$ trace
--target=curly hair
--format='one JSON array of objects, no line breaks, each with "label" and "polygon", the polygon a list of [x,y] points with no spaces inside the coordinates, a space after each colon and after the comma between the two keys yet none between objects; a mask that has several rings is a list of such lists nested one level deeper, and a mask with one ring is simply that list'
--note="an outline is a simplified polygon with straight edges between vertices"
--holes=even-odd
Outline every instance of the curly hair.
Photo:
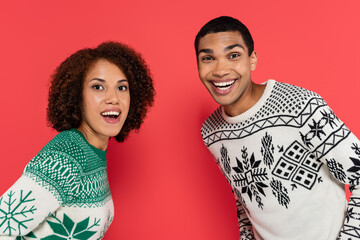
[{"label": "curly hair", "polygon": [[127,118],[119,134],[113,138],[122,143],[129,134],[131,130],[138,130],[143,122],[149,107],[153,105],[155,93],[150,72],[145,62],[140,55],[131,48],[124,44],[116,42],[105,42],[94,48],[86,48],[78,51],[69,57],[57,67],[51,78],[51,84],[49,91],[47,113],[47,119],[50,126],[59,132],[73,128],[78,128],[82,121],[82,104],[83,82],[87,73],[98,60],[104,59],[118,66],[124,73],[129,81],[130,95],[130,106]]}]

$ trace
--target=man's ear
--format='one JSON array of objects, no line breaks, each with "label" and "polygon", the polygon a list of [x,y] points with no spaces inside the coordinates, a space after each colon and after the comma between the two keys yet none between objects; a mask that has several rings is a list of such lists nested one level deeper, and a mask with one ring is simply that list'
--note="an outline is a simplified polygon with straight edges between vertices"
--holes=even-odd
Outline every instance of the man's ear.
[{"label": "man's ear", "polygon": [[250,56],[250,65],[251,63],[250,67],[251,71],[254,71],[256,69],[258,56],[257,57],[257,52],[254,50]]}]

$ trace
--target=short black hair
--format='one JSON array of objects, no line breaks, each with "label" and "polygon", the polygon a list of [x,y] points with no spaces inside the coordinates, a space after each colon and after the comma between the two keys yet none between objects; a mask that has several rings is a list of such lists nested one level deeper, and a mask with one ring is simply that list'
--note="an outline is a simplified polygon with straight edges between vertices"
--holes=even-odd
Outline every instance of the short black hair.
[{"label": "short black hair", "polygon": [[204,25],[197,34],[195,40],[195,48],[197,58],[198,56],[198,47],[200,38],[201,38],[208,34],[213,33],[223,32],[236,31],[240,33],[248,49],[248,55],[250,56],[254,50],[254,42],[252,37],[247,27],[241,22],[237,19],[227,16],[221,16],[219,17],[211,20]]}]

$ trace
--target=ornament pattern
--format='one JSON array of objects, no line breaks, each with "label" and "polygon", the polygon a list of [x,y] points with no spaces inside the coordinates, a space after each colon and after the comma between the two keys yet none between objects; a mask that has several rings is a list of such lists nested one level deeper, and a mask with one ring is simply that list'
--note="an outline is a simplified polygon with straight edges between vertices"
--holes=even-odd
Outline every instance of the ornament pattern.
[{"label": "ornament pattern", "polygon": [[277,199],[280,205],[285,206],[287,209],[290,202],[290,197],[289,197],[287,189],[282,185],[282,182],[273,178],[270,184],[271,188],[273,189],[272,191],[274,195]]},{"label": "ornament pattern", "polygon": [[318,173],[320,169],[323,164],[320,160],[316,158],[314,154],[308,152],[298,141],[294,141],[285,151],[282,156],[277,163],[272,173],[275,176],[282,179],[290,181],[295,185],[299,185],[309,190],[311,190],[314,185],[317,181],[318,177]]},{"label": "ornament pattern", "polygon": [[[320,196],[323,191],[314,191],[323,187],[329,187],[334,186],[338,191],[339,181],[344,184],[351,184],[350,188],[356,195],[351,197],[343,227],[338,239],[360,239],[360,206],[357,197],[359,193],[358,186],[360,182],[360,143],[347,127],[336,116],[323,99],[315,93],[292,85],[275,82],[268,82],[264,95],[256,105],[244,114],[234,117],[228,117],[221,106],[204,122],[201,131],[204,143],[214,156],[237,197],[239,223],[241,235],[241,239],[247,239],[247,234],[251,233],[248,220],[256,217],[256,225],[263,223],[269,223],[269,212],[279,217],[280,221],[291,218],[286,213],[291,213],[305,202],[307,197],[312,201],[318,198],[323,201],[325,196]],[[330,226],[332,222],[323,218],[328,212],[327,206],[324,212],[324,216],[320,216],[318,209],[314,212],[314,218],[306,222],[316,221],[321,218]],[[332,201],[336,203],[338,196],[332,192]],[[275,209],[287,216],[280,215],[268,209]],[[271,229],[266,234],[276,230],[276,226],[271,224]],[[341,207],[346,203],[338,202],[337,212]],[[337,233],[333,228],[329,226],[329,232]],[[316,229],[309,231],[315,233]],[[265,238],[273,239],[267,235]]]},{"label": "ornament pattern", "polygon": [[[0,198],[0,239],[4,236],[19,240],[43,239],[47,240],[76,239],[80,240],[91,239],[102,239],[113,218],[113,207],[107,178],[106,165],[106,152],[96,152],[77,130],[68,130],[60,133],[41,150],[28,164],[19,180]],[[108,217],[103,219],[98,218],[99,215]]]}]

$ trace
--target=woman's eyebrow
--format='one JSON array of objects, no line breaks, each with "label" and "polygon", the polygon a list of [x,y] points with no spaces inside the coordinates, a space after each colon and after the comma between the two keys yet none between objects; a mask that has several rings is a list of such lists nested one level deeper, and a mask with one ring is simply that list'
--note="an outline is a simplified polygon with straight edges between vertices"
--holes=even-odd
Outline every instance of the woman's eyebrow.
[{"label": "woman's eyebrow", "polygon": [[89,81],[91,82],[92,81],[96,81],[105,82],[105,80],[100,78],[93,78]]},{"label": "woman's eyebrow", "polygon": [[[103,79],[99,78],[93,78],[89,81],[92,82],[90,81],[94,81],[107,82]],[[124,82],[128,82],[128,80],[126,79],[122,79],[117,81],[119,83]]]}]

